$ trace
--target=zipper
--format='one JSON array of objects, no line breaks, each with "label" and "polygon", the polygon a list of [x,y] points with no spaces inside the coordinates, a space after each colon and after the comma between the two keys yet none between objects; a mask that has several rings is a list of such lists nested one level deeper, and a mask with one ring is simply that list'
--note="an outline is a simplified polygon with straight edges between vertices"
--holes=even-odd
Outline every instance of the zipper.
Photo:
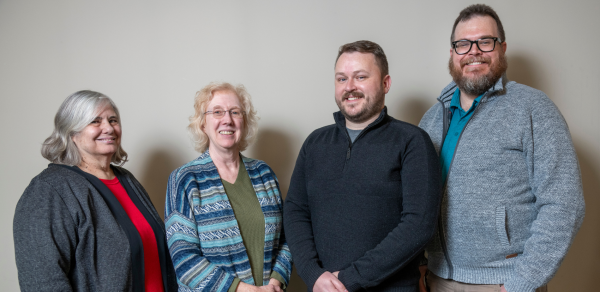
[{"label": "zipper", "polygon": [[[442,215],[441,211],[443,206],[443,201],[440,207],[440,214],[438,222],[439,226],[439,233],[441,246],[448,264],[448,278],[451,279],[453,278],[453,266],[448,253],[447,248]],[[480,105],[473,111],[473,114],[464,126],[462,131],[458,138],[451,162],[450,166],[449,166],[447,175],[446,180],[443,187],[443,200],[446,199],[448,179],[450,175],[455,156],[459,146],[461,138],[471,120],[472,120],[479,109]],[[442,148],[444,139],[445,140],[449,127],[450,121],[448,121],[448,113],[442,102],[440,100],[444,109],[443,116],[444,120],[443,122],[444,126],[444,130],[442,142]],[[483,101],[484,96],[481,100]]]},{"label": "zipper", "polygon": [[376,119],[376,121],[372,123],[363,129],[355,139],[353,143],[348,133],[347,129],[344,128],[344,131],[348,140],[349,143],[348,148],[346,152],[346,158],[344,164],[343,171],[345,170],[347,163],[351,157],[351,152],[352,146],[359,138],[363,136],[366,131],[374,124],[378,121]]}]

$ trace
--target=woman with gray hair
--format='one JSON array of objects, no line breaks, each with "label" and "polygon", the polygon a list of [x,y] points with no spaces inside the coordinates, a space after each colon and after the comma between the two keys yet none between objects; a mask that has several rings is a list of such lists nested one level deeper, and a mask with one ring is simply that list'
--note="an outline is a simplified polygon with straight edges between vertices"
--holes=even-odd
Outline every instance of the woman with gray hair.
[{"label": "woman with gray hair", "polygon": [[86,90],[74,93],[63,102],[56,115],[54,132],[42,145],[42,156],[52,162],[48,167],[33,179],[18,202],[13,223],[16,260],[21,291],[177,291],[177,284],[165,237],[164,225],[145,190],[130,172],[119,166],[127,161],[127,154],[121,146],[121,128],[119,111],[111,99],[100,93]]},{"label": "woman with gray hair", "polygon": [[165,215],[168,245],[173,260],[181,291],[282,291],[288,283],[292,268],[291,255],[282,230],[282,202],[277,178],[271,168],[262,161],[244,157],[241,153],[251,142],[257,132],[257,117],[249,95],[242,85],[234,86],[228,83],[211,83],[198,92],[195,99],[195,114],[190,119],[189,129],[194,137],[196,151],[202,153],[198,158],[173,171],[168,182]]}]

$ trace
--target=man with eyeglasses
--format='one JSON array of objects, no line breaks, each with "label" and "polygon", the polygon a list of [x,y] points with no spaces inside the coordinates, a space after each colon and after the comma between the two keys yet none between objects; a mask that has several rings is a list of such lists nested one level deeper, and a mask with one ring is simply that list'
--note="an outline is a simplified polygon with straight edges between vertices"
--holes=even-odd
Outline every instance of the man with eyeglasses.
[{"label": "man with eyeglasses", "polygon": [[444,194],[437,234],[427,248],[428,268],[427,284],[432,292],[459,291],[498,291],[521,292],[546,291],[546,285],[556,272],[583,221],[584,205],[581,181],[577,158],[566,122],[554,104],[543,92],[507,79],[505,74],[507,67],[505,33],[500,19],[491,7],[479,4],[465,8],[455,21],[451,39],[449,70],[454,81],[443,90],[436,104],[423,117],[419,126],[428,132],[440,156]]},{"label": "man with eyeglasses", "polygon": [[419,279],[419,257],[428,241],[433,237],[441,196],[441,184],[439,160],[429,137],[422,129],[390,117],[385,106],[385,96],[391,85],[386,56],[380,46],[370,41],[359,41],[340,46],[335,66],[335,100],[340,110],[334,114],[335,124],[316,129],[305,141],[298,156],[284,207],[284,220],[285,234],[299,275],[313,292],[330,291],[374,291],[417,292]]}]

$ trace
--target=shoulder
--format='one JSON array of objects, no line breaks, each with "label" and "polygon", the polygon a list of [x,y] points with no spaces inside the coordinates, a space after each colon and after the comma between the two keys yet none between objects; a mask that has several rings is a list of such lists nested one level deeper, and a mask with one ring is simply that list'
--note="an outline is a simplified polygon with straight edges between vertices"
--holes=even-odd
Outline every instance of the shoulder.
[{"label": "shoulder", "polygon": [[518,83],[514,81],[509,81],[506,85],[506,95],[510,98],[512,103],[515,103],[525,105],[531,105],[538,106],[542,105],[549,106],[554,106],[553,102],[549,99],[547,95],[542,91],[523,84]]},{"label": "shoulder", "polygon": [[90,184],[84,177],[74,171],[59,165],[51,164],[38,175],[31,180],[30,186],[33,184],[46,184],[56,188],[65,188],[63,187],[73,188],[82,187],[89,188]]},{"label": "shoulder", "polygon": [[274,175],[274,173],[271,167],[265,162],[261,160],[256,159],[243,156],[242,155],[242,160],[248,172],[252,172],[257,171],[261,175],[259,176],[264,176],[265,174],[269,174]]},{"label": "shoulder", "polygon": [[329,137],[334,134],[337,133],[338,129],[336,124],[332,124],[317,129],[315,130],[307,137],[306,142],[313,142]]},{"label": "shoulder", "polygon": [[53,204],[50,202],[57,202],[61,201],[65,204],[73,207],[78,205],[77,201],[83,196],[86,196],[93,187],[85,178],[73,171],[58,165],[50,164],[48,167],[35,177],[32,180],[23,193],[17,205],[17,212],[24,208],[28,209],[47,208]]},{"label": "shoulder", "polygon": [[174,170],[169,177],[169,181],[178,181],[186,178],[192,176],[201,176],[207,172],[217,170],[209,155],[207,151],[195,159]]},{"label": "shoulder", "polygon": [[422,139],[424,138],[429,139],[429,136],[427,132],[419,127],[409,123],[390,117],[389,126],[388,131],[393,131],[397,133],[403,137],[410,139],[408,140],[418,139]]}]

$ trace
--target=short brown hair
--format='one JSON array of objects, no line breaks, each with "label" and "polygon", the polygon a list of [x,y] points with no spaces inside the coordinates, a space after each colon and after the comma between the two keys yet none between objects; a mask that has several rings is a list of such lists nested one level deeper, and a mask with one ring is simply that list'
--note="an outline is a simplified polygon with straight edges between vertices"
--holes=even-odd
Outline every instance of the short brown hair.
[{"label": "short brown hair", "polygon": [[484,4],[475,4],[467,7],[461,11],[459,15],[455,21],[452,31],[451,38],[451,42],[454,42],[455,30],[458,24],[463,21],[467,21],[476,16],[489,16],[493,18],[496,22],[500,40],[500,42],[505,42],[506,40],[504,29],[499,17],[495,11],[489,6]]},{"label": "short brown hair", "polygon": [[387,75],[389,75],[389,70],[387,58],[382,48],[377,44],[373,42],[367,40],[355,41],[357,42],[349,43],[344,45],[339,48],[338,55],[336,59],[336,65],[340,56],[344,53],[360,52],[361,53],[370,53],[374,55],[377,64],[380,69],[382,77],[383,78]]}]

